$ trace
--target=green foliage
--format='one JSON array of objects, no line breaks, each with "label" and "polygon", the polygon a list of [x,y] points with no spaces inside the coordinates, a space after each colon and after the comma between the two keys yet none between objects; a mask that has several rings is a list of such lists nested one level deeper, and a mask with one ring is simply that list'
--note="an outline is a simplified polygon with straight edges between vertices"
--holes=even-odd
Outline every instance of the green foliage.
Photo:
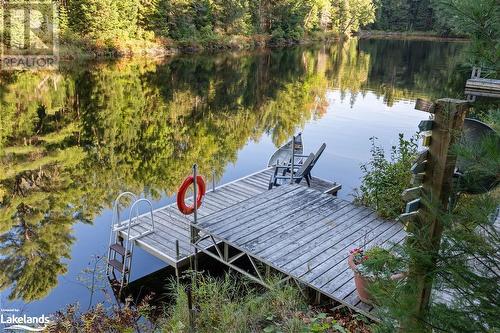
[{"label": "green foliage", "polygon": [[144,318],[149,319],[155,308],[149,304],[151,300],[151,296],[147,296],[138,304],[132,304],[130,299],[127,299],[124,305],[119,307],[106,308],[103,304],[99,304],[83,313],[79,312],[79,305],[68,305],[65,310],[59,311],[55,314],[47,328],[46,332],[61,333],[78,333],[82,332],[87,333],[122,333],[145,332],[151,332],[155,331],[155,327],[154,323],[142,320]]},{"label": "green foliage", "polygon": [[213,3],[213,8],[212,10],[215,23],[215,29],[223,31],[226,34],[234,35],[247,34],[251,32],[250,22],[249,1],[245,0],[215,0]]},{"label": "green foliage", "polygon": [[[227,275],[223,278],[217,278],[198,276],[197,283],[192,283],[192,302],[196,309],[193,319],[194,332],[238,332],[301,333],[312,332],[321,333],[334,332],[347,333],[348,331],[341,323],[328,314],[309,309],[306,301],[295,287],[287,284],[279,283],[279,278],[272,278],[267,282],[270,288],[264,290],[253,287],[236,276]],[[163,324],[163,332],[189,332],[189,318],[186,286],[173,283],[174,305],[165,312],[169,314]]]},{"label": "green foliage", "polygon": [[341,34],[349,35],[354,32],[356,32],[362,27],[374,22],[376,6],[372,0],[335,0],[333,2],[331,14],[332,20],[332,26],[333,30],[338,32]]},{"label": "green foliage", "polygon": [[[307,304],[296,289],[288,285],[280,285],[275,281],[270,281],[271,288],[261,293],[252,288],[248,284],[241,282],[234,276],[227,275],[222,279],[199,276],[197,283],[192,283],[192,291],[193,303],[198,309],[194,318],[194,325],[196,332],[252,332],[264,330],[270,332],[274,332],[273,325],[281,325],[292,317],[295,312],[307,310]],[[164,325],[164,332],[188,332],[189,328],[187,296],[184,285],[174,285],[175,305],[166,312],[171,314]]]},{"label": "green foliage", "polygon": [[371,27],[378,30],[393,31],[420,31],[441,30],[444,28],[436,22],[436,10],[432,0],[422,0],[418,1],[406,0],[377,0],[377,9],[375,21]]},{"label": "green foliage", "polygon": [[401,214],[405,203],[401,197],[402,191],[407,188],[410,183],[411,177],[410,169],[417,150],[416,136],[407,140],[400,133],[398,145],[391,148],[390,158],[387,160],[384,150],[376,144],[376,138],[371,138],[372,145],[371,149],[372,159],[368,162],[360,167],[363,172],[362,183],[360,187],[360,192],[356,198],[357,202],[373,208],[383,217],[390,218],[394,218]]},{"label": "green foliage", "polygon": [[117,38],[127,39],[133,36],[137,28],[138,8],[139,4],[138,0],[71,0],[69,3],[70,25],[73,31],[80,33],[84,37],[88,37],[94,40],[107,42]]},{"label": "green foliage", "polygon": [[500,4],[495,0],[478,0],[474,1],[462,0],[435,0],[439,20],[446,23],[455,33],[470,36],[472,40],[470,62],[476,65],[492,69],[499,73],[500,44]]},{"label": "green foliage", "polygon": [[[496,270],[500,262],[498,247],[500,235],[494,218],[498,208],[499,198],[498,191],[477,196],[462,196],[454,210],[439,217],[444,229],[439,253],[436,259],[436,265],[432,272],[434,279],[431,302],[421,321],[412,324],[412,329],[408,328],[407,332],[424,332],[436,330],[451,332],[496,332],[500,327],[500,321],[497,314],[500,310],[500,306],[497,301],[500,296],[499,284],[500,278]],[[383,319],[382,323],[376,328],[374,332],[393,332],[398,326],[407,324],[415,314],[415,297],[416,285],[410,274],[407,279],[401,281],[379,280],[369,290],[378,303],[378,311]],[[400,246],[394,250],[411,260],[404,260],[408,265],[427,264],[432,260],[428,252],[414,247],[410,241]],[[411,238],[426,238],[426,234],[410,233]]]},{"label": "green foliage", "polygon": [[357,264],[356,268],[364,277],[388,279],[395,274],[401,273],[405,271],[405,261],[401,258],[397,256],[392,252],[382,247],[375,246],[361,253],[363,257],[361,262]]},{"label": "green foliage", "polygon": [[59,30],[62,34],[66,33],[69,27],[69,19],[67,6],[66,6],[61,3],[61,4],[58,5],[58,9],[57,16],[58,22],[57,20]]}]

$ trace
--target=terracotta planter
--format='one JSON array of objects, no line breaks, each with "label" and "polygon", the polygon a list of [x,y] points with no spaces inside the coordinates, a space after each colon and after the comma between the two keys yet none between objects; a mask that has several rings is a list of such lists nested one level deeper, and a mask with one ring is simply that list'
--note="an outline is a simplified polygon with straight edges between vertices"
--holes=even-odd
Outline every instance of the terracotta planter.
[{"label": "terracotta planter", "polygon": [[365,303],[372,304],[373,301],[370,294],[367,289],[370,283],[371,283],[370,279],[364,277],[357,271],[357,266],[354,262],[354,254],[350,254],[348,258],[348,263],[354,274],[354,280],[358,295],[361,301]]},{"label": "terracotta planter", "polygon": [[[363,276],[357,271],[357,266],[354,262],[354,254],[350,254],[348,258],[348,262],[349,266],[353,271],[355,284],[357,291],[359,297],[362,302],[369,304],[373,304],[373,299],[370,294],[368,290],[369,287],[372,282],[372,279]],[[391,280],[401,280],[408,274],[404,273],[400,273],[391,275]]]}]

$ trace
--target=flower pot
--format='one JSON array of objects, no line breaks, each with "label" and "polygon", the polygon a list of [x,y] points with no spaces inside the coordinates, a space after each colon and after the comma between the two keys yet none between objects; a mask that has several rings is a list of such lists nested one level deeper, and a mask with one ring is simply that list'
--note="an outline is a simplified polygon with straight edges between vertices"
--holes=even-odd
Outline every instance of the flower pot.
[{"label": "flower pot", "polygon": [[[356,289],[359,297],[362,302],[369,304],[373,304],[373,298],[369,293],[368,289],[373,280],[370,278],[365,277],[360,274],[356,264],[354,262],[354,253],[349,255],[348,261],[349,267],[353,270]],[[400,280],[406,277],[408,273],[400,273],[394,274],[389,278],[392,280]]]},{"label": "flower pot", "polygon": [[356,265],[354,262],[354,254],[350,254],[348,261],[349,267],[353,270],[356,289],[359,297],[361,301],[368,304],[372,304],[373,301],[371,296],[368,291],[368,287],[371,282],[370,279],[366,278],[361,275],[357,269]]}]

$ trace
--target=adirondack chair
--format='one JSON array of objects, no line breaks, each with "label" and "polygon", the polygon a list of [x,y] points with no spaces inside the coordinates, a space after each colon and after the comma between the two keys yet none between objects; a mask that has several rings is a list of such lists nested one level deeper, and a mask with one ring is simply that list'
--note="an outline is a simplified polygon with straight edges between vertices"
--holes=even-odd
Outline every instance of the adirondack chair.
[{"label": "adirondack chair", "polygon": [[[312,163],[311,169],[313,168],[321,156],[326,147],[326,143],[323,143],[314,155],[315,155],[315,157]],[[285,166],[281,166],[279,167],[283,169],[282,175],[284,176],[288,173],[290,173],[290,168],[292,167],[291,163],[289,163]],[[301,161],[296,164],[294,164],[294,172],[295,172],[302,166],[303,162],[304,161]],[[303,159],[308,157],[308,155],[295,155],[295,158],[299,158]],[[309,173],[309,179],[311,175]]]},{"label": "adirondack chair", "polygon": [[[300,166],[297,170],[293,175],[293,182],[299,184],[304,178],[306,181],[308,186],[310,186],[310,180],[311,178],[310,173],[313,166],[313,163],[315,159],[315,154],[311,153],[307,158]],[[280,169],[287,168],[287,166],[276,166],[273,174],[271,177],[269,184],[269,189],[272,189],[273,186],[277,186],[281,185],[277,182],[280,180],[286,180],[290,181],[290,178],[292,175],[288,176],[278,175]]]}]

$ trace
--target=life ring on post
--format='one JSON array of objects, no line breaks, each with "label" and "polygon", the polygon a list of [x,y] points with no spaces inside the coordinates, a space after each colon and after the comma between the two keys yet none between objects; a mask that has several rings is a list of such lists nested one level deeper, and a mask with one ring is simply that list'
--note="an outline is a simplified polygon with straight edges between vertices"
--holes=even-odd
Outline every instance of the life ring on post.
[{"label": "life ring on post", "polygon": [[[188,176],[181,185],[178,191],[177,196],[177,204],[179,211],[186,215],[192,214],[194,211],[194,206],[190,206],[186,205],[185,200],[185,196],[186,192],[190,186],[194,183],[194,176]],[[198,175],[196,179],[197,187],[197,196],[196,205],[198,209],[201,206],[203,197],[206,192],[206,186],[203,177]]]}]

